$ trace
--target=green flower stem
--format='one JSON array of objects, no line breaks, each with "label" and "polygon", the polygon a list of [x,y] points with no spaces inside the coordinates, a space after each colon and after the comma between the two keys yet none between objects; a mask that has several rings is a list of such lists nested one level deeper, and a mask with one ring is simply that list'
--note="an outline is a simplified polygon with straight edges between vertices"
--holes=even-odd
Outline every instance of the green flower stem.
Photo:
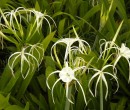
[{"label": "green flower stem", "polygon": [[103,88],[102,81],[102,77],[100,80],[100,110],[103,110]]},{"label": "green flower stem", "polygon": [[[70,110],[70,103],[68,99],[66,98],[65,106],[65,110]],[[68,94],[68,98],[71,99],[71,93],[72,87],[69,87]]]}]

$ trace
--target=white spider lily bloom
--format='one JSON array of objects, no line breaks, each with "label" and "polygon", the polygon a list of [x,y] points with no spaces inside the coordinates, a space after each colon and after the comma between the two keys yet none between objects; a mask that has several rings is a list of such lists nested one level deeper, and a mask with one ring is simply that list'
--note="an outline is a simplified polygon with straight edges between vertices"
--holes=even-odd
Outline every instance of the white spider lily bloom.
[{"label": "white spider lily bloom", "polygon": [[[119,87],[119,85],[115,72],[113,71],[114,74],[111,73],[106,71],[105,70],[110,67],[113,67],[113,65],[106,65],[100,70],[93,68],[89,68],[96,72],[94,73],[95,74],[91,77],[88,84],[89,90],[93,97],[95,96],[96,97],[97,93],[97,87],[101,79],[103,81],[106,87],[106,90],[105,99],[107,99],[108,93],[108,86],[107,81],[105,77],[105,75],[109,75],[110,76],[114,79],[115,79],[115,80],[117,84],[117,88],[115,92],[117,92],[117,91]],[[96,82],[95,89],[95,95],[93,93],[90,86],[91,85],[93,80],[97,78],[95,77],[98,77]]]},{"label": "white spider lily bloom", "polygon": [[57,54],[57,50],[58,46],[56,45],[61,44],[65,45],[66,49],[65,47],[64,63],[65,62],[69,60],[73,60],[73,53],[76,53],[87,54],[91,49],[90,45],[84,40],[79,38],[74,28],[73,29],[76,36],[76,38],[64,38],[59,40],[52,46],[51,51],[51,56],[53,60],[56,60],[60,65],[60,62]]},{"label": "white spider lily bloom", "polygon": [[128,82],[130,82],[130,60],[129,62],[130,56],[130,49],[128,47],[127,48],[123,42],[120,48],[118,48],[118,50],[117,57],[114,63],[114,68],[118,62],[119,61],[121,57],[123,57],[127,60],[129,67],[129,77]]},{"label": "white spider lily bloom", "polygon": [[18,31],[19,29],[19,31],[22,37],[24,33],[23,32],[22,25],[21,27],[22,16],[21,12],[25,12],[27,10],[23,7],[18,7],[17,9],[5,12],[3,13],[1,10],[2,15],[0,19],[1,22],[2,17],[4,19],[5,23],[5,27],[7,27],[11,29],[11,27],[14,31],[15,33],[17,29]]},{"label": "white spider lily bloom", "polygon": [[[110,57],[114,54],[117,53],[117,49],[118,47],[114,42],[110,41],[106,41],[105,39],[101,39],[99,42],[100,46],[100,54],[99,58],[101,58],[105,59],[106,57]],[[111,49],[112,51],[114,48],[115,52],[114,53],[110,53]]]},{"label": "white spider lily bloom", "polygon": [[119,48],[120,52],[120,55],[126,58],[130,58],[130,49],[128,47],[127,48],[123,42],[120,49]]},{"label": "white spider lily bloom", "polygon": [[[16,64],[19,60],[20,58],[20,71],[22,75],[23,78],[25,79],[28,75],[31,70],[32,72],[34,68],[34,66],[35,64],[38,68],[40,63],[39,59],[41,56],[40,51],[42,51],[38,49],[42,49],[40,47],[35,45],[35,47],[33,46],[28,46],[24,48],[21,48],[23,49],[19,52],[16,52],[11,55],[8,60],[8,64],[10,69],[13,76],[15,77],[14,73],[14,69]],[[26,65],[27,69],[26,74],[25,73],[23,74],[24,69],[24,65]],[[35,57],[34,52],[38,54],[39,58]],[[30,50],[28,53],[27,50],[28,50],[30,49]],[[32,67],[32,70],[31,69]]]},{"label": "white spider lily bloom", "polygon": [[[53,50],[55,51],[57,44],[61,44],[59,43],[63,44],[66,44],[66,49],[64,59],[64,61],[66,61],[69,53],[70,53],[72,44],[77,41],[79,40],[76,38],[66,38],[58,40],[52,47],[51,50],[51,55],[54,60],[52,53],[52,49]],[[57,53],[55,53],[55,58],[57,55]]]},{"label": "white spider lily bloom", "polygon": [[44,19],[47,23],[48,23],[50,31],[51,33],[51,25],[49,19],[51,19],[56,27],[56,24],[53,19],[53,18],[46,14],[46,12],[42,13],[38,11],[37,11],[34,9],[27,9],[23,7],[18,7],[17,9],[9,11],[7,11],[3,13],[1,9],[0,12],[3,15],[0,18],[0,23],[1,21],[3,22],[4,20],[5,24],[4,24],[5,26],[4,27],[9,29],[15,33],[12,34],[17,34],[17,31],[20,32],[20,36],[19,33],[17,36],[23,37],[24,35],[24,31],[25,31],[22,27],[22,22],[25,23],[23,24],[27,26],[25,26],[24,27],[28,26],[26,27],[28,27],[29,24],[31,23],[30,29],[28,34],[30,34],[27,36],[31,36],[35,34],[35,32],[40,30],[43,24]]},{"label": "white spider lily bloom", "polygon": [[33,10],[30,10],[30,12],[34,13],[34,14],[36,18],[37,28],[42,27],[42,23],[44,19],[45,19],[49,26],[50,31],[51,33],[51,25],[48,19],[49,17],[53,22],[56,27],[56,24],[52,17],[46,14],[46,12],[42,13],[38,11],[37,12],[34,8]]},{"label": "white spider lily bloom", "polygon": [[[49,17],[52,21],[53,20],[54,24],[55,22],[54,21],[50,16],[45,13],[40,13],[42,12],[37,11],[34,9],[27,9],[23,7],[18,7],[17,9],[5,12],[4,11],[4,16],[3,17],[6,22],[8,18],[10,22],[8,23],[7,21],[6,24],[11,26],[14,27],[14,22],[18,23],[16,24],[21,24],[22,19],[26,20],[28,23],[30,21],[32,17],[35,17],[35,20],[37,24],[37,28],[39,28],[42,24],[43,19],[45,19],[49,25],[50,28],[50,24],[47,18],[45,17]],[[2,20],[2,17],[1,18]]]},{"label": "white spider lily bloom", "polygon": [[73,79],[74,80],[78,83],[78,84],[81,89],[81,91],[82,91],[85,103],[87,106],[87,103],[84,91],[80,83],[76,77],[75,76],[75,72],[78,70],[87,68],[84,66],[78,67],[74,69],[72,69],[72,68],[68,66],[68,61],[67,63],[66,61],[65,66],[61,71],[59,70],[53,72],[49,74],[49,76],[47,78],[46,83],[48,88],[50,89],[50,87],[48,83],[48,80],[51,75],[58,73],[59,75],[59,77],[53,85],[51,90],[53,102],[55,103],[53,95],[53,91],[55,86],[60,80],[66,84],[66,97],[70,103],[74,103],[70,100],[72,99],[69,99],[68,94],[69,89],[69,85]]}]

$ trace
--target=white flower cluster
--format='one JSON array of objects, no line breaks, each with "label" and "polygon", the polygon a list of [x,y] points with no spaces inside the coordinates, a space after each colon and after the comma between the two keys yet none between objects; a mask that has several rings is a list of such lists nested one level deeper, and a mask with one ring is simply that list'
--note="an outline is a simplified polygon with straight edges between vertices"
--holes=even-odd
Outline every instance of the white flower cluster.
[{"label": "white flower cluster", "polygon": [[[57,73],[59,74],[59,77],[55,83],[53,84],[52,89],[52,93],[53,103],[54,101],[53,94],[53,90],[55,86],[60,80],[65,83],[66,87],[66,96],[69,101],[69,102],[73,103],[73,102],[68,96],[68,92],[70,85],[70,84],[72,81],[76,81],[79,86],[80,87],[83,94],[84,100],[87,106],[87,103],[84,90],[79,81],[76,77],[76,72],[79,71],[81,72],[82,71],[86,69],[85,63],[84,63],[85,61],[81,58],[76,56],[76,57],[75,59],[75,54],[79,53],[83,54],[87,54],[91,49],[89,44],[84,40],[80,39],[77,34],[74,27],[73,26],[74,33],[75,31],[76,38],[66,38],[58,40],[52,47],[51,50],[51,55],[53,60],[54,60],[60,65],[61,69],[62,70],[58,70],[51,73],[50,74],[47,78],[47,81],[46,82],[49,89],[50,89],[50,87],[48,83],[49,77],[54,74]],[[58,46],[57,45],[60,44],[65,44],[66,48],[65,49],[64,61],[63,63],[64,67],[63,68],[60,62],[60,60],[57,54],[56,50]],[[81,62],[80,64],[76,64],[80,62]],[[54,51],[54,55],[53,53]]]},{"label": "white flower cluster", "polygon": [[[46,82],[49,89],[50,89],[50,87],[48,83],[49,77],[54,74],[57,73],[59,77],[52,87],[52,93],[53,101],[54,103],[53,90],[56,84],[60,81],[64,82],[66,85],[66,96],[68,100],[72,103],[74,102],[68,97],[68,90],[70,85],[69,84],[74,80],[77,82],[81,89],[83,94],[84,100],[87,106],[87,102],[85,97],[85,93],[82,86],[80,85],[82,85],[76,76],[76,72],[82,70],[82,71],[85,70],[84,73],[88,73],[87,72],[93,71],[94,74],[93,74],[88,83],[89,92],[94,96],[96,97],[97,95],[97,88],[99,84],[99,83],[101,80],[104,84],[106,88],[105,99],[107,99],[108,93],[108,82],[106,78],[106,75],[109,76],[116,81],[117,87],[118,88],[114,91],[116,92],[118,91],[119,85],[117,77],[117,71],[116,66],[121,57],[124,57],[127,61],[129,65],[129,80],[127,81],[130,81],[130,61],[129,63],[130,55],[130,50],[128,47],[127,48],[123,42],[121,45],[121,47],[120,47],[112,41],[108,41],[104,40],[105,39],[100,40],[100,53],[99,58],[94,62],[98,62],[100,60],[104,61],[103,62],[102,66],[99,68],[89,65],[86,66],[86,62],[81,58],[75,55],[74,57],[73,54],[73,53],[77,54],[78,53],[88,55],[91,50],[90,46],[86,41],[79,38],[74,28],[73,29],[75,33],[76,37],[77,38],[66,38],[58,40],[52,47],[51,49],[51,53],[52,59],[56,61],[60,66],[58,67],[61,67],[61,70],[58,70],[51,73],[50,74],[47,78],[47,82]],[[64,59],[64,65],[62,68],[62,65],[58,56],[57,52],[58,44],[64,44],[66,45]],[[94,92],[91,88],[93,82],[94,84],[94,80],[96,80],[95,85],[95,90]],[[114,57],[114,59],[111,63],[107,61]],[[76,41],[77,43],[78,41],[77,45],[74,45]],[[77,67],[76,65],[77,63],[78,65]],[[77,59],[79,60],[76,60]],[[76,61],[76,64],[75,63]],[[86,71],[87,70],[89,71]]]},{"label": "white flower cluster", "polygon": [[24,80],[28,75],[28,74],[34,70],[34,67],[39,67],[40,64],[44,55],[44,50],[42,45],[39,40],[39,42],[32,41],[32,39],[36,39],[34,35],[41,30],[42,25],[44,20],[46,21],[49,27],[51,33],[51,25],[48,19],[51,19],[54,23],[55,24],[54,20],[45,12],[44,13],[37,11],[34,9],[27,9],[23,7],[17,7],[19,8],[10,11],[7,10],[6,9],[4,13],[0,8],[0,29],[1,27],[0,34],[0,42],[2,46],[2,48],[4,48],[3,41],[4,39],[14,44],[15,44],[16,48],[16,52],[15,52],[9,57],[8,61],[8,65],[14,77],[16,76],[14,75],[16,66],[19,65],[20,67],[20,71]]}]

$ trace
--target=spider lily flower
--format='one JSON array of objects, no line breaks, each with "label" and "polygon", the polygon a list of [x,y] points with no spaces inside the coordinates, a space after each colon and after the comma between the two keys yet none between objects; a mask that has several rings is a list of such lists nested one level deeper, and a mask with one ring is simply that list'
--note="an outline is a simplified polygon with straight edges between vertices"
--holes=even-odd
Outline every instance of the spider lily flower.
[{"label": "spider lily flower", "polygon": [[130,60],[129,62],[130,56],[130,49],[127,47],[126,47],[124,43],[122,43],[120,48],[117,48],[118,52],[117,53],[117,57],[114,63],[114,68],[118,62],[119,61],[121,57],[123,57],[127,60],[129,67],[129,77],[128,82],[130,82]]},{"label": "spider lily flower", "polygon": [[32,20],[31,19],[34,15],[35,19],[34,25],[36,22],[37,26],[36,30],[38,30],[40,26],[41,27],[42,27],[42,23],[44,18],[47,22],[49,26],[50,30],[51,33],[51,25],[48,19],[47,18],[47,17],[50,18],[54,23],[56,27],[56,24],[54,20],[48,15],[47,16],[46,12],[44,13],[40,13],[42,12],[37,11],[34,9],[27,9],[23,7],[18,7],[17,9],[13,10],[12,10],[9,12],[4,12],[4,14],[5,18],[9,18],[10,23],[9,21],[10,26],[15,27],[14,24],[15,20],[17,24],[17,25],[21,24],[22,18],[28,22]]},{"label": "spider lily flower", "polygon": [[48,19],[49,17],[53,22],[56,27],[56,24],[52,17],[46,14],[46,12],[42,13],[38,11],[37,12],[34,8],[33,10],[30,10],[30,12],[34,13],[35,17],[36,17],[37,29],[40,27],[42,27],[42,23],[44,19],[45,19],[49,26],[50,31],[51,33],[51,25]]},{"label": "spider lily flower", "polygon": [[[117,46],[114,42],[110,41],[106,41],[105,39],[101,39],[99,42],[100,46],[100,54],[99,58],[101,58],[105,59],[106,57],[110,57],[114,54],[117,53],[118,44]],[[114,52],[110,53],[111,49],[112,50],[116,51],[113,53]]]},{"label": "spider lily flower", "polygon": [[79,70],[87,68],[84,66],[78,67],[74,69],[72,69],[72,68],[68,66],[68,62],[66,62],[65,65],[65,67],[60,70],[55,71],[49,74],[49,76],[47,78],[46,83],[48,88],[50,89],[50,87],[48,83],[49,78],[50,76],[58,73],[59,77],[53,85],[51,90],[53,102],[55,103],[53,93],[54,88],[59,81],[61,81],[65,83],[66,85],[66,97],[70,103],[74,103],[70,100],[72,99],[69,99],[68,94],[69,89],[69,85],[73,80],[77,82],[79,86],[80,87],[83,94],[84,99],[86,106],[87,104],[87,103],[84,91],[80,83],[76,77],[75,76],[75,72]]},{"label": "spider lily flower", "polygon": [[[66,51],[65,49],[64,62],[65,62],[71,59],[72,61],[73,59],[73,53],[76,53],[87,54],[91,49],[90,45],[86,41],[79,38],[74,28],[73,29],[76,36],[76,38],[64,38],[59,40],[52,46],[51,51],[51,56],[53,60],[56,60],[59,64],[60,65],[61,65],[56,51],[57,51],[57,46],[58,44],[62,44],[65,45],[66,49],[65,47]],[[77,42],[78,45],[76,45]],[[52,54],[53,53],[55,54]]]},{"label": "spider lily flower", "polygon": [[[110,76],[114,79],[115,79],[115,80],[117,84],[117,88],[115,92],[117,92],[119,87],[119,85],[115,72],[113,72],[114,74],[111,73],[106,71],[105,70],[110,67],[113,67],[113,65],[106,65],[100,70],[93,68],[89,68],[92,69],[94,72],[95,70],[95,73],[90,79],[88,84],[89,90],[93,97],[95,96],[95,98],[97,94],[97,87],[101,79],[103,81],[106,87],[106,90],[105,99],[107,99],[108,93],[108,86],[107,81],[105,77],[105,75],[109,75]],[[97,78],[95,77],[98,77],[96,82],[95,89],[95,95],[94,94],[91,89],[90,85],[91,85],[93,80]],[[115,70],[116,72],[116,68],[114,68]]]},{"label": "spider lily flower", "polygon": [[[0,22],[2,18],[3,18],[5,22],[5,26],[11,29],[12,27],[12,31],[13,29],[15,33],[17,29],[18,31],[19,29],[19,31],[22,37],[24,33],[23,34],[23,30],[21,24],[22,18],[21,11],[23,11],[23,12],[27,10],[23,7],[19,7],[15,10],[13,10],[5,12],[3,13],[1,10],[2,15],[0,20]],[[9,19],[9,23],[8,21]]]},{"label": "spider lily flower", "polygon": [[[31,46],[26,46],[28,47],[22,48],[23,49],[19,52],[16,52],[11,55],[8,60],[8,64],[10,69],[13,76],[15,77],[14,73],[14,69],[16,64],[19,60],[20,58],[20,71],[22,75],[23,78],[25,79],[28,75],[31,70],[32,72],[33,71],[34,65],[38,65],[36,66],[39,67],[39,63],[40,64],[38,60],[39,60],[40,57],[40,52],[37,48],[41,49],[41,48],[35,45],[35,47]],[[27,71],[25,75],[23,73],[24,69],[24,65],[27,65],[28,69],[27,67]],[[33,55],[34,51],[38,53],[39,57],[39,58],[35,57],[35,55]],[[28,53],[27,50],[30,49],[30,50]],[[32,66],[32,70],[31,69]]]},{"label": "spider lily flower", "polygon": [[[43,22],[44,20],[48,23],[50,31],[51,33],[51,25],[49,19],[51,19],[56,27],[56,24],[53,19],[53,18],[48,15],[47,14],[46,12],[42,13],[38,11],[37,11],[34,9],[27,9],[23,7],[18,7],[17,9],[9,11],[4,12],[3,13],[1,9],[0,12],[2,16],[0,18],[0,23],[2,20],[2,27],[3,27],[10,30],[14,35],[19,42],[26,39],[26,41],[29,41],[36,32],[40,32],[39,31],[42,27]],[[26,38],[24,38],[25,35],[23,34],[27,33]],[[22,29],[24,28],[22,27],[26,27],[26,29]],[[25,32],[26,30],[27,28],[27,32]],[[24,23],[24,26],[23,25]]]}]

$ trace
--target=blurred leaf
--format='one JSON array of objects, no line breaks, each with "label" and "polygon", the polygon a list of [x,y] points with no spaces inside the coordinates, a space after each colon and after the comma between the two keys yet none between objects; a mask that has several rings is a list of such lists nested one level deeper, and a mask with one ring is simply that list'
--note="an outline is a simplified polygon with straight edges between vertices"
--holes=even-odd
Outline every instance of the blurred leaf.
[{"label": "blurred leaf", "polygon": [[36,1],[35,5],[35,9],[38,11],[40,11],[40,7],[38,1]]},{"label": "blurred leaf", "polygon": [[111,110],[125,110],[125,107],[127,99],[126,97],[121,97],[118,103],[113,103],[109,104],[111,105],[110,108],[111,106]]},{"label": "blurred leaf", "polygon": [[55,31],[51,33],[42,41],[41,45],[42,43],[43,45],[44,51],[45,51],[53,37],[54,37],[55,33]]},{"label": "blurred leaf", "polygon": [[61,37],[62,33],[63,35],[65,23],[66,19],[65,18],[61,20],[60,20],[58,28],[58,33]]},{"label": "blurred leaf", "polygon": [[117,110],[125,110],[125,107],[127,99],[126,97],[121,97],[116,109]]},{"label": "blurred leaf", "polygon": [[39,105],[41,109],[43,106],[44,106],[43,110],[49,110],[49,104],[48,106],[47,101],[44,96],[40,94],[39,98],[40,96],[40,105]]},{"label": "blurred leaf", "polygon": [[25,107],[24,110],[29,110],[29,102],[27,102]]},{"label": "blurred leaf", "polygon": [[94,14],[98,12],[99,10],[100,12],[100,7],[101,6],[97,5],[95,6],[88,11],[84,16],[83,19],[87,20],[88,19],[93,16],[94,16]]},{"label": "blurred leaf", "polygon": [[[81,92],[81,88],[78,87],[77,96],[76,101],[75,105],[76,104],[75,110],[79,110],[79,109],[83,110],[85,106],[85,104],[82,91]],[[88,80],[89,82],[87,75],[85,74],[84,73],[80,80],[80,84],[81,83],[83,88],[86,95],[86,98],[89,99],[88,94]]]},{"label": "blurred leaf", "polygon": [[46,91],[46,78],[44,74],[42,74],[37,77],[37,78],[41,88],[44,90],[42,91]]},{"label": "blurred leaf", "polygon": [[8,2],[12,0],[0,0],[0,8],[1,8],[5,7]]},{"label": "blurred leaf", "polygon": [[103,64],[103,60],[99,59],[94,52],[91,51],[90,53],[86,55],[80,54],[79,53],[79,57],[81,57],[88,63],[90,63],[90,67],[91,66],[95,68],[101,68],[102,64]]},{"label": "blurred leaf", "polygon": [[11,95],[9,95],[5,97],[1,94],[0,95],[0,108],[1,110],[4,109],[10,105],[9,102],[9,96]]},{"label": "blurred leaf", "polygon": [[8,107],[4,110],[23,110],[20,106],[14,105],[12,105]]}]

